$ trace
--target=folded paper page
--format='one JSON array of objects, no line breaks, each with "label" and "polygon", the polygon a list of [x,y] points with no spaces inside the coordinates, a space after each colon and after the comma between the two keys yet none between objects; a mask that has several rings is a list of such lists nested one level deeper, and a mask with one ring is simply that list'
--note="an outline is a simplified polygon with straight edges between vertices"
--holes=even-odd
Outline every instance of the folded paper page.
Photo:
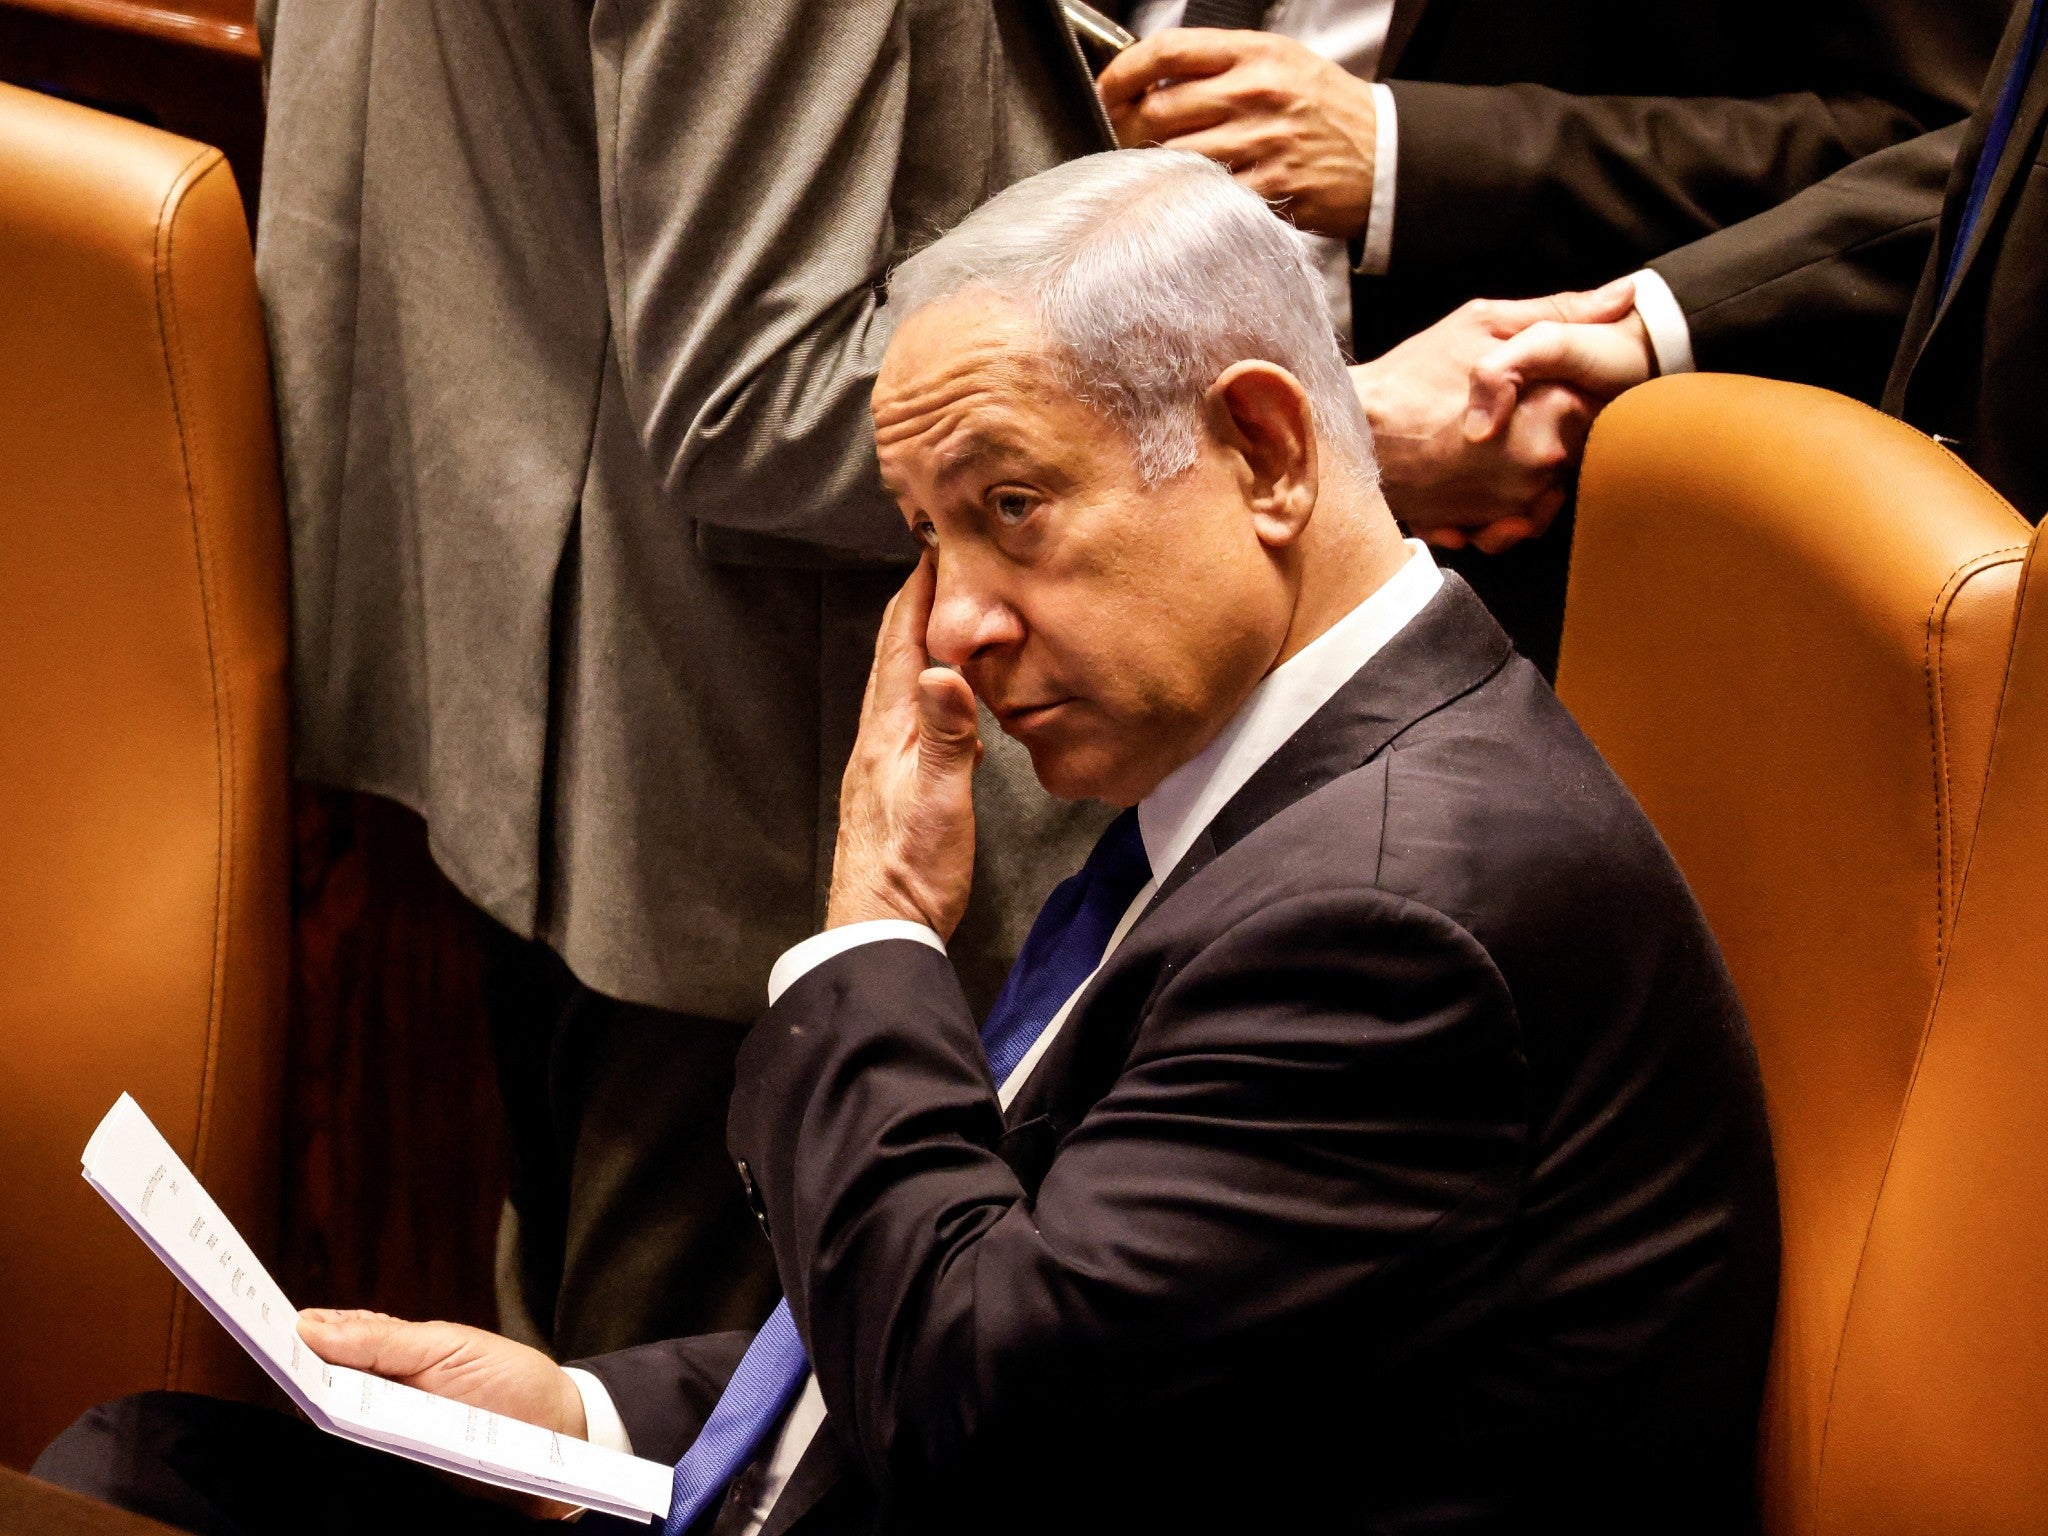
[{"label": "folded paper page", "polygon": [[84,1177],[314,1422],[338,1436],[512,1490],[643,1521],[666,1516],[672,1483],[671,1467],[602,1448],[450,1399],[321,1361],[297,1335],[295,1307],[134,1100],[124,1093],[97,1128],[83,1153]]}]

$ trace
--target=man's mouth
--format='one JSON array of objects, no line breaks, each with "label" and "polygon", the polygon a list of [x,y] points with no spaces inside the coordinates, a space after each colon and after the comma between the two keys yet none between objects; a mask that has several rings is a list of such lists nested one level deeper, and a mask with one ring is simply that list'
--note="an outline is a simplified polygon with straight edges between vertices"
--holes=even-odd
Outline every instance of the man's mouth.
[{"label": "man's mouth", "polygon": [[1056,712],[1070,703],[1070,699],[1055,699],[1039,703],[1007,706],[994,712],[1005,730],[1013,735],[1033,729],[1043,724]]}]

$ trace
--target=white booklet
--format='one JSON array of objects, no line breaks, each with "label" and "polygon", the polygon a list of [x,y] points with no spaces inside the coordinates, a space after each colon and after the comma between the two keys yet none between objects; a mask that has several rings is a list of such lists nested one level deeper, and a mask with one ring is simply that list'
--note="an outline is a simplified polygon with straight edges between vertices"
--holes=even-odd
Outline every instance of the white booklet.
[{"label": "white booklet", "polygon": [[298,1337],[295,1308],[134,1100],[124,1093],[97,1128],[83,1154],[84,1177],[317,1425],[338,1436],[501,1487],[641,1521],[666,1518],[674,1469],[322,1360]]}]

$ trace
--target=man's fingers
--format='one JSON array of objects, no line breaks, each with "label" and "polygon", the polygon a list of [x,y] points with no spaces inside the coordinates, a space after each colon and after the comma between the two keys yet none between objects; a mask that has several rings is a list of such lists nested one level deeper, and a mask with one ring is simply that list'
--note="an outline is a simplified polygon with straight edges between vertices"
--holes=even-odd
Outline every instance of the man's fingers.
[{"label": "man's fingers", "polygon": [[1164,81],[1195,78],[1220,73],[1230,68],[1262,40],[1265,34],[1208,28],[1173,28],[1144,39],[1117,55],[1098,77],[1098,91],[1113,114],[1141,96],[1149,88]]},{"label": "man's fingers", "polygon": [[1160,144],[1231,121],[1234,109],[1212,80],[1206,77],[1157,87],[1116,115],[1120,140],[1129,144]]},{"label": "man's fingers", "polygon": [[1244,184],[1262,159],[1263,136],[1238,123],[1227,124],[1172,139],[1162,147],[1201,155],[1225,167]]},{"label": "man's fingers", "polygon": [[1533,519],[1518,515],[1509,515],[1470,532],[1470,541],[1473,547],[1488,555],[1496,555],[1533,536],[1537,530]]},{"label": "man's fingers", "polygon": [[1464,425],[1464,435],[1468,443],[1476,445],[1493,440],[1508,423],[1518,402],[1521,382],[1520,372],[1511,366],[1511,359],[1503,359],[1490,367],[1475,366],[1470,376],[1468,405]]},{"label": "man's fingers", "polygon": [[1554,306],[1556,319],[1576,323],[1610,323],[1621,320],[1635,307],[1635,278],[1630,274],[1593,290],[1564,292],[1550,296],[1547,302]]},{"label": "man's fingers", "polygon": [[877,644],[876,686],[885,698],[899,698],[908,692],[916,675],[925,668],[927,660],[926,639],[936,586],[936,571],[933,556],[926,553],[886,609]]},{"label": "man's fingers", "polygon": [[1577,462],[1602,403],[1566,385],[1540,380],[1526,385],[1518,408],[1510,422],[1505,447],[1509,460],[1533,472],[1562,472]]},{"label": "man's fingers", "polygon": [[440,1362],[450,1350],[445,1325],[409,1322],[376,1312],[312,1309],[299,1313],[299,1333],[316,1354],[326,1362],[400,1380],[415,1376]]},{"label": "man's fingers", "polygon": [[1604,402],[1650,377],[1650,363],[1644,348],[1623,324],[1566,324],[1549,320],[1533,325],[1477,360],[1470,375],[1473,401],[1496,405],[1503,389],[1518,391],[1526,381],[1550,381],[1569,385]]},{"label": "man's fingers", "polygon": [[931,667],[922,672],[919,679],[919,744],[921,761],[928,770],[941,775],[972,770],[981,753],[976,705],[971,688],[959,673],[943,667]]}]

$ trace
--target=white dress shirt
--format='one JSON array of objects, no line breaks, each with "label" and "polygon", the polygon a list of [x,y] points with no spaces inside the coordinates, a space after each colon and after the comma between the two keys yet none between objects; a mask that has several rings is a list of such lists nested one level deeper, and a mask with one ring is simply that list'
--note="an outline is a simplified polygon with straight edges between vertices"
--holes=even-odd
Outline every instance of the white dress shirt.
[{"label": "white dress shirt", "polygon": [[[1160,877],[1172,871],[1213,819],[1271,756],[1429,603],[1444,581],[1425,544],[1410,540],[1409,558],[1397,573],[1333,626],[1264,678],[1205,750],[1170,774],[1138,807],[1140,831],[1154,878],[1137,894],[1114,930],[1104,954],[1105,961],[1151,901]],[[814,1373],[785,1418],[762,1470],[750,1486],[756,1500],[743,1536],[755,1536],[827,1414]],[[860,944],[905,938],[945,952],[939,934],[920,924],[891,920],[850,924],[818,934],[785,952],[770,974],[770,1005],[808,970]],[[591,1442],[630,1452],[630,1441],[610,1397],[593,1375],[570,1371],[585,1404]],[[1034,1070],[1093,974],[1066,1001],[999,1089],[999,1101],[1006,1110]]]},{"label": "white dress shirt", "polygon": [[1692,372],[1695,367],[1688,324],[1683,311],[1667,282],[1653,269],[1646,268],[1635,274],[1635,311],[1644,323],[1660,375]]},{"label": "white dress shirt", "polygon": [[[1266,30],[1290,37],[1359,78],[1371,81],[1378,68],[1393,11],[1393,0],[1279,0],[1267,17]],[[1394,224],[1398,147],[1395,100],[1385,84],[1372,84],[1376,112],[1374,184],[1356,272],[1366,275],[1382,275],[1388,268]],[[1347,242],[1304,232],[1300,237],[1324,275],[1333,324],[1348,353],[1351,331],[1350,257]],[[1131,10],[1129,29],[1141,38],[1181,24],[1187,0],[1143,0]]]}]

